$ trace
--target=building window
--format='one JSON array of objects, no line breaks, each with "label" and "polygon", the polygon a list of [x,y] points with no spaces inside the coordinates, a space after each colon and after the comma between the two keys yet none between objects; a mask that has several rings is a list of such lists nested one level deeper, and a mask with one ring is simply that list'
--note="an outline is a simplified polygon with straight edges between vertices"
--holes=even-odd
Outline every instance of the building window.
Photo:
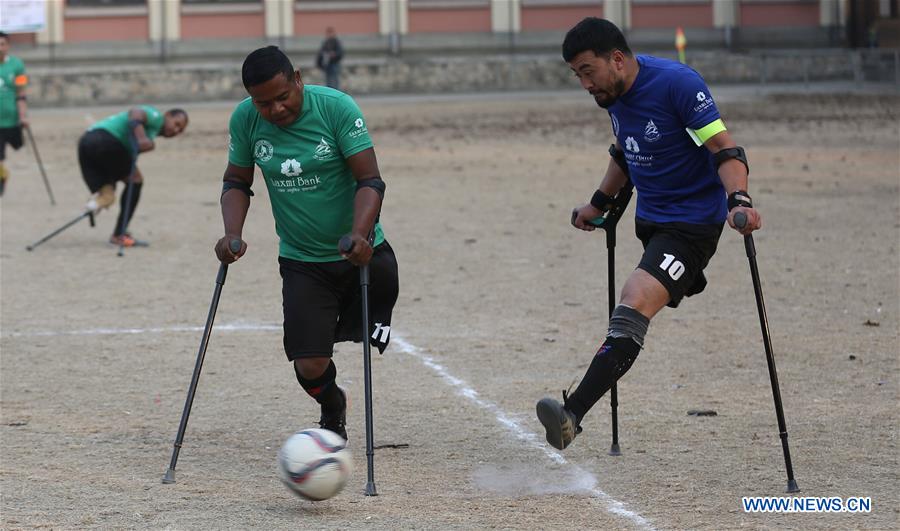
[{"label": "building window", "polygon": [[433,8],[437,9],[444,8],[462,8],[485,7],[490,7],[490,0],[409,0],[409,8]]},{"label": "building window", "polygon": [[67,0],[65,4],[69,7],[121,7],[142,6],[146,4],[146,0]]}]

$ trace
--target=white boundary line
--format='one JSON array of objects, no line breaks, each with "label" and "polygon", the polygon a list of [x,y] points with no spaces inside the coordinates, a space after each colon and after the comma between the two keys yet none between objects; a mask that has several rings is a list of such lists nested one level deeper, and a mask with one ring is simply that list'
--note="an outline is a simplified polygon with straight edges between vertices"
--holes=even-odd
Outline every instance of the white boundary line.
[{"label": "white boundary line", "polygon": [[[42,330],[27,332],[19,332],[1,333],[0,337],[38,337],[106,335],[129,334],[161,333],[172,332],[200,332],[204,331],[204,326],[170,326],[168,327],[128,328],[100,328],[64,331]],[[252,324],[232,323],[221,325],[213,325],[213,331],[220,332],[249,331],[282,331],[282,325],[272,325]]]},{"label": "white boundary line", "polygon": [[[529,447],[540,450],[551,460],[558,464],[567,464],[586,474],[584,470],[567,460],[558,452],[547,447],[545,443],[541,442],[536,434],[525,429],[495,404],[479,397],[478,392],[462,380],[452,375],[441,365],[436,362],[430,357],[422,353],[420,349],[397,335],[392,335],[391,343],[404,352],[414,357],[431,370],[452,387],[456,388],[457,392],[477,405],[493,414],[498,422],[508,428],[517,438],[526,443]],[[647,529],[653,529],[649,521],[640,515],[626,508],[625,504],[613,498],[599,488],[594,487],[590,491],[596,498],[605,503],[608,512],[627,519],[640,528]]]},{"label": "white boundary line", "polygon": [[[446,383],[457,390],[458,394],[468,399],[479,407],[493,414],[498,422],[509,430],[517,438],[533,449],[541,450],[551,461],[561,465],[568,465],[587,475],[583,469],[565,459],[560,453],[547,447],[536,434],[524,428],[495,404],[480,397],[477,391],[464,381],[452,375],[442,366],[415,346],[396,334],[392,334],[391,343],[401,351],[413,357],[430,369]],[[205,327],[197,326],[170,326],[165,327],[131,328],[102,328],[62,331],[45,330],[41,331],[4,333],[1,337],[32,337],[77,336],[159,333],[174,332],[201,332]],[[613,498],[596,486],[590,490],[594,497],[605,503],[607,512],[626,519],[641,529],[653,529],[649,521],[637,513],[626,508],[625,504]],[[281,331],[282,325],[232,323],[221,325],[215,325],[214,330],[220,332],[245,331]]]}]

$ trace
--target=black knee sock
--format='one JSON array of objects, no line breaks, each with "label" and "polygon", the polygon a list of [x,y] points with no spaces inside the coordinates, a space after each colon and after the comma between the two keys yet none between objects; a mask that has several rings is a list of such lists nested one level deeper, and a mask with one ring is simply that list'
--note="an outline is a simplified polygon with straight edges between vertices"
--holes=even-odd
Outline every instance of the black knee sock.
[{"label": "black knee sock", "polygon": [[635,360],[641,348],[635,340],[629,337],[608,337],[594,357],[585,375],[577,388],[568,398],[565,405],[576,416],[578,425],[586,413],[629,369]]},{"label": "black knee sock", "polygon": [[335,409],[339,407],[343,407],[343,396],[335,382],[336,376],[336,365],[331,361],[323,374],[316,378],[312,379],[307,379],[302,376],[295,365],[295,374],[298,381],[305,391],[320,404],[330,409]]},{"label": "black knee sock", "polygon": [[[140,197],[143,182],[138,182],[131,185],[133,189],[131,193],[130,204],[128,200],[128,187],[127,185],[121,196],[119,217],[114,232],[114,236],[119,236],[125,233],[127,225],[130,220],[133,216]],[[128,219],[124,219],[126,210],[128,211]]]}]

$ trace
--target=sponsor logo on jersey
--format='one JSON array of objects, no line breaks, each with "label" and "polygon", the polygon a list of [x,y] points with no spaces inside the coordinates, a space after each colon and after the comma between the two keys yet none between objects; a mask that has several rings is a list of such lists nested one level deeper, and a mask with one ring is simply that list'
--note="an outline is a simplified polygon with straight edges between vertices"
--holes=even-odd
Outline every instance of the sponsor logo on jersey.
[{"label": "sponsor logo on jersey", "polygon": [[313,157],[317,160],[327,160],[332,158],[333,154],[332,150],[330,146],[323,136],[315,150]]},{"label": "sponsor logo on jersey", "polygon": [[317,175],[307,178],[297,176],[286,179],[276,179],[268,178],[268,182],[272,185],[271,191],[282,193],[286,193],[307,192],[316,190],[321,183],[321,178]]},{"label": "sponsor logo on jersey", "polygon": [[354,123],[355,129],[350,131],[349,134],[350,137],[355,139],[367,133],[367,128],[365,124],[363,119],[359,116]]},{"label": "sponsor logo on jersey", "polygon": [[645,127],[644,135],[644,139],[649,142],[655,142],[661,138],[661,134],[651,118],[648,122]]},{"label": "sponsor logo on jersey", "polygon": [[639,153],[640,149],[638,143],[632,136],[627,137],[625,142],[625,146],[627,150],[633,153]]},{"label": "sponsor logo on jersey", "polygon": [[696,95],[696,99],[698,104],[692,108],[696,112],[701,112],[713,106],[714,104],[712,97],[707,95],[704,91],[699,91]]},{"label": "sponsor logo on jersey", "polygon": [[288,177],[294,177],[299,176],[302,172],[301,164],[295,159],[288,159],[281,163],[281,173]]},{"label": "sponsor logo on jersey", "polygon": [[274,154],[274,147],[270,142],[262,138],[255,143],[253,153],[254,159],[258,162],[266,162],[270,160]]}]

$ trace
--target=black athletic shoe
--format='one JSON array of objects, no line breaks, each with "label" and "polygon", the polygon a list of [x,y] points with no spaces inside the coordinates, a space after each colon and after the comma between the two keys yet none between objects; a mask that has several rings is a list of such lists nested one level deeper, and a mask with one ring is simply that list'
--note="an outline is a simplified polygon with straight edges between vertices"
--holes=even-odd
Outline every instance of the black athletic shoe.
[{"label": "black athletic shoe", "polygon": [[345,425],[346,421],[347,399],[346,393],[338,386],[341,397],[341,403],[340,408],[326,409],[325,405],[321,405],[321,416],[319,422],[320,428],[329,430],[337,434],[346,440],[348,439]]},{"label": "black athletic shoe", "polygon": [[[565,449],[574,439],[577,434],[581,433],[582,429],[576,422],[576,416],[559,402],[550,398],[544,398],[537,403],[536,408],[538,418],[546,430],[546,440],[550,445],[559,450]],[[564,391],[564,403],[567,398]]]}]

